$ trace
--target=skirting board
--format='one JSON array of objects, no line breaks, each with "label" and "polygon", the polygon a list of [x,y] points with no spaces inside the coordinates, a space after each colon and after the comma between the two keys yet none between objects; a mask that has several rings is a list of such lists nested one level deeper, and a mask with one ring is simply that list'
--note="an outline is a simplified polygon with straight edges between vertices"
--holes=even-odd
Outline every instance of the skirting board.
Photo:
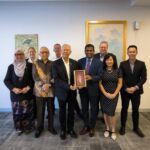
[{"label": "skirting board", "polygon": [[[11,108],[0,108],[0,112],[11,112],[12,111]],[[150,112],[150,108],[145,108],[147,109],[140,109],[140,112]],[[117,111],[115,112],[120,112],[122,110],[119,108],[115,110]],[[132,112],[132,111],[131,107],[129,110],[128,108],[128,112]],[[58,110],[57,108],[56,111]]]}]

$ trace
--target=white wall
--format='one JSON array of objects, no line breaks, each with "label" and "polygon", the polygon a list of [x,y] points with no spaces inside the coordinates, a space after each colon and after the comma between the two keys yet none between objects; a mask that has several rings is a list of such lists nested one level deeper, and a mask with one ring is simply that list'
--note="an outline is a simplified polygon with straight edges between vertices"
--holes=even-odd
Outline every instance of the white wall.
[{"label": "white wall", "polygon": [[[149,87],[150,83],[149,79],[150,75],[149,73],[150,63],[150,42],[149,38],[150,34],[150,7],[131,7],[127,2],[114,3],[82,2],[22,2],[4,3],[0,2],[0,53],[1,57],[0,62],[0,106],[1,110],[6,108],[10,108],[10,104],[9,93],[8,89],[4,86],[3,81],[8,66],[13,60],[13,55],[15,44],[14,38],[15,34],[28,34],[37,33],[39,36],[39,47],[44,45],[49,47],[53,56],[52,47],[55,42],[64,43],[70,43],[72,46],[72,58],[77,59],[84,55],[85,37],[85,23],[86,19],[93,20],[127,20],[128,22],[127,44],[134,44],[138,45],[139,49],[139,53],[138,58],[145,61],[148,69],[148,80],[144,87],[145,88],[145,92],[142,98],[141,108],[146,109],[150,108],[150,100]],[[133,22],[136,20],[141,23],[141,29],[137,31],[133,31]],[[120,102],[118,103],[118,109],[121,107]]]}]

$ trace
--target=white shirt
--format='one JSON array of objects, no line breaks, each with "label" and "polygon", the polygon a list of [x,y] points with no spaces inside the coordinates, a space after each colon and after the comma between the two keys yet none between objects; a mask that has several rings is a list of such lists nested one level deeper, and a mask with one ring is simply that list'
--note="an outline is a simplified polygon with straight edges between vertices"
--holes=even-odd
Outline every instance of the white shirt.
[{"label": "white shirt", "polygon": [[66,61],[62,58],[63,61],[65,66],[68,78],[68,84],[70,84],[70,64],[68,60],[68,62],[64,62]]},{"label": "white shirt", "polygon": [[32,61],[29,57],[28,62],[31,63],[32,63],[36,61],[38,59],[34,59],[34,61]]}]

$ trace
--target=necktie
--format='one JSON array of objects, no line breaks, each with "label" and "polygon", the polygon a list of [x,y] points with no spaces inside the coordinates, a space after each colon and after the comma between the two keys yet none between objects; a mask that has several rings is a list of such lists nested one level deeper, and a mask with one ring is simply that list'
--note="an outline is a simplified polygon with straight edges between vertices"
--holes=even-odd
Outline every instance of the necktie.
[{"label": "necktie", "polygon": [[88,74],[90,69],[91,61],[92,60],[88,58],[86,66],[86,73]]}]

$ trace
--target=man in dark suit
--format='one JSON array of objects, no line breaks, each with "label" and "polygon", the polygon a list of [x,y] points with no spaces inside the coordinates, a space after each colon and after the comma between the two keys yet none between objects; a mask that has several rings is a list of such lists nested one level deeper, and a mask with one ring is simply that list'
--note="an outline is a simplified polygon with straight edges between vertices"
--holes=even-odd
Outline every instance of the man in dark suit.
[{"label": "man in dark suit", "polygon": [[142,132],[139,127],[139,109],[141,97],[141,95],[143,92],[143,84],[146,82],[147,78],[147,73],[145,63],[141,61],[136,59],[137,53],[138,53],[137,46],[133,45],[130,45],[127,50],[127,52],[129,59],[125,61],[121,62],[120,67],[121,71],[122,69],[123,79],[123,87],[121,91],[122,104],[121,117],[121,123],[120,134],[123,135],[125,134],[125,129],[127,117],[127,112],[129,104],[130,99],[131,100],[132,106],[132,114],[133,126],[133,130],[138,136],[143,137],[144,137],[144,134]]},{"label": "man in dark suit", "polygon": [[[71,46],[67,44],[64,44],[62,47],[62,58],[58,59],[59,60],[54,61],[52,70],[53,72],[54,81],[55,87],[55,95],[58,99],[59,105],[59,117],[61,130],[60,137],[62,140],[66,139],[66,129],[69,135],[73,138],[77,138],[77,135],[74,130],[74,108],[76,97],[76,89],[74,85],[74,70],[78,69],[77,68],[77,62],[74,60],[69,58],[69,57],[71,53]],[[66,109],[68,103],[68,116],[66,120]]]},{"label": "man in dark suit", "polygon": [[[101,41],[99,47],[99,53],[94,54],[94,57],[98,59],[98,61],[99,59],[101,63],[102,61],[102,64],[105,56],[108,52],[108,46],[109,48],[108,43],[107,41]],[[100,104],[101,105],[99,101],[98,103],[98,104],[97,108],[98,106],[97,111],[97,116],[98,116],[100,108],[98,107],[102,107],[98,105]],[[103,116],[99,119],[104,123],[104,120],[103,115],[101,115]],[[100,102],[100,98],[99,96],[99,100]],[[102,114],[104,114],[103,113],[101,109]]]},{"label": "man in dark suit", "polygon": [[106,55],[108,51],[108,42],[106,41],[102,41],[99,46],[99,53],[97,53],[93,56],[98,59],[102,62],[103,62],[105,54]]},{"label": "man in dark suit", "polygon": [[[87,88],[80,88],[79,92],[80,94],[82,109],[84,123],[84,127],[83,128],[80,132],[80,136],[89,132],[89,136],[92,137],[95,135],[95,131],[94,129],[96,124],[97,112],[97,108],[100,91],[98,85],[101,78],[102,68],[102,64],[98,59],[94,58],[94,46],[91,44],[87,44],[85,47],[85,51],[86,57],[83,58],[78,61],[78,64],[80,69],[85,69],[86,71]],[[89,103],[91,108],[90,113],[89,112]],[[90,118],[89,116],[90,114]]]}]

